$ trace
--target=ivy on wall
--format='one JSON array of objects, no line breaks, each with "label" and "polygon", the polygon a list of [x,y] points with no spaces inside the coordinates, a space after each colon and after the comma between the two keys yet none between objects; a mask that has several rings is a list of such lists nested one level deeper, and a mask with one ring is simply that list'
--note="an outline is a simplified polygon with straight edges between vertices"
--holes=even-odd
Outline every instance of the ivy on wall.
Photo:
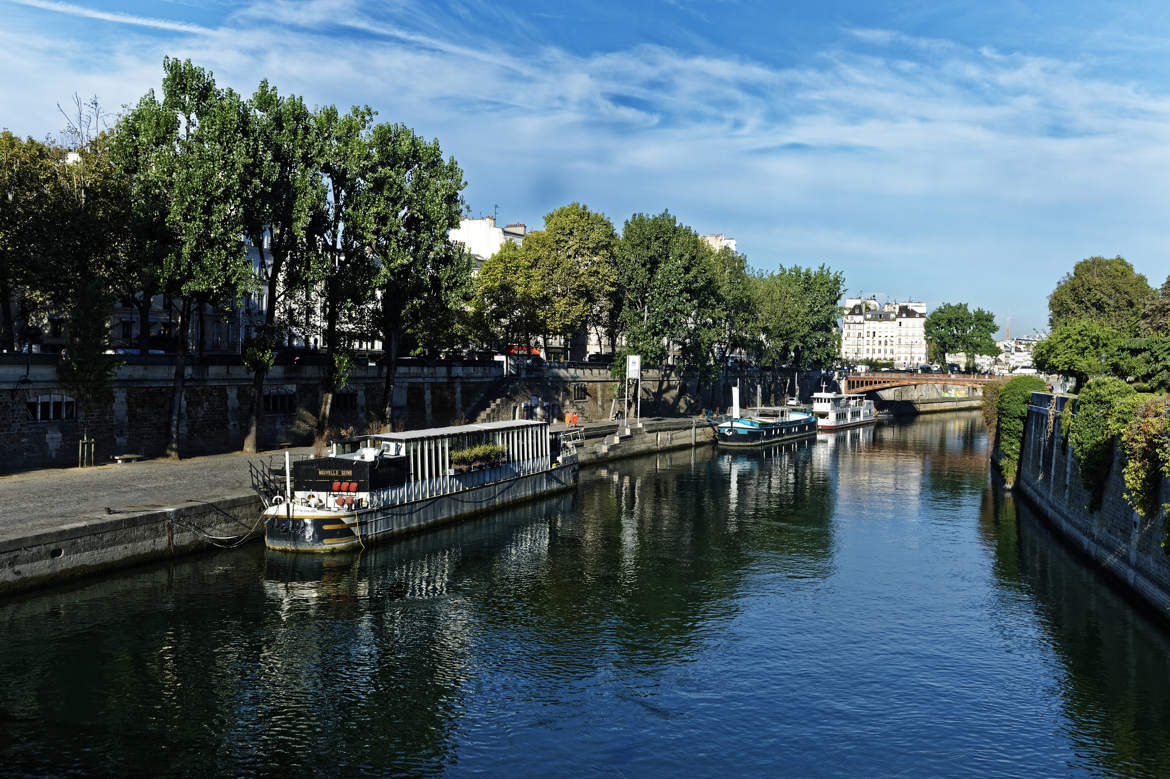
[{"label": "ivy on wall", "polygon": [[1133,388],[1122,380],[1112,377],[1099,377],[1089,381],[1078,397],[1076,411],[1068,426],[1068,441],[1078,461],[1082,484],[1090,495],[1089,511],[1095,511],[1100,507],[1105,483],[1112,465],[1115,439],[1125,427],[1127,413],[1131,413],[1132,401],[1126,400],[1136,394]]},{"label": "ivy on wall", "polygon": [[1017,475],[1021,447],[1027,415],[1028,403],[1033,392],[1043,392],[1046,388],[1045,382],[1037,376],[1015,376],[999,387],[995,400],[996,408],[996,428],[1001,456],[1000,467],[1004,479],[1009,485],[1014,484]]}]

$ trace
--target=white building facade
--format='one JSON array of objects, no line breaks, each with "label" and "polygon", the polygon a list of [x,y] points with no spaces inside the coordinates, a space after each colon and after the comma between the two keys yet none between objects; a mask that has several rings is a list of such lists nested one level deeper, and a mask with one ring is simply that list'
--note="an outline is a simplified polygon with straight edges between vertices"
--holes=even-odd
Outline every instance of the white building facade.
[{"label": "white building facade", "polygon": [[521,244],[526,233],[526,225],[519,223],[507,225],[501,228],[496,226],[494,217],[490,216],[476,219],[463,217],[459,227],[449,231],[449,240],[463,246],[473,257],[475,273],[479,270],[487,259],[499,251],[505,242]]},{"label": "white building facade", "polygon": [[927,362],[927,350],[924,329],[927,312],[925,304],[920,302],[888,302],[880,305],[876,299],[846,299],[841,332],[841,357],[846,362],[879,361],[892,363],[895,368],[912,370]]}]

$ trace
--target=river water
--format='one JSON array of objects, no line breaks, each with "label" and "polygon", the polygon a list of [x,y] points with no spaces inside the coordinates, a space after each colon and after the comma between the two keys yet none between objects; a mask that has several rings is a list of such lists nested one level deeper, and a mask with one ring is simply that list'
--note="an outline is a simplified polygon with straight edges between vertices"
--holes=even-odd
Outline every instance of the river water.
[{"label": "river water", "polygon": [[764,452],[684,451],[586,470],[578,492],[336,560],[274,556],[257,546],[181,560],[0,602],[0,773],[278,774],[721,775],[1121,775],[1170,773],[1170,633],[1132,604],[1061,544],[1030,511],[995,488],[988,473],[985,431],[977,414],[955,414],[843,433]]}]

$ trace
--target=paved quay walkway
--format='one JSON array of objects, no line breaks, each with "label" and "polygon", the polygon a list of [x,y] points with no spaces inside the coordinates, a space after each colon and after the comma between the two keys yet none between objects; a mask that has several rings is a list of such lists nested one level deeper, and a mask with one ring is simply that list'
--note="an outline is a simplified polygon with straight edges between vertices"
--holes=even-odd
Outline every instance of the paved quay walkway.
[{"label": "paved quay walkway", "polygon": [[[138,513],[252,494],[247,462],[283,457],[284,450],[273,450],[257,454],[233,453],[195,457],[181,460],[155,459],[85,468],[63,468],[32,471],[0,477],[0,543],[88,520],[105,521],[111,516]],[[311,446],[288,449],[291,454],[311,454]]]},{"label": "paved quay walkway", "polygon": [[[234,453],[196,457],[179,461],[161,458],[81,469],[49,469],[0,477],[0,596],[145,561],[168,558],[245,538],[258,530],[261,504],[251,487],[249,462],[282,463],[285,452],[297,456],[311,454],[311,446],[253,454]],[[694,434],[664,438],[666,431],[692,430],[691,418],[647,419],[629,435],[615,435],[622,426],[613,421],[583,425],[582,467],[608,460],[712,441],[709,429],[699,438]],[[564,424],[553,423],[553,431],[564,431]]]},{"label": "paved quay walkway", "polygon": [[[248,463],[282,459],[285,450],[277,449],[254,454],[232,453],[194,457],[181,460],[158,458],[123,464],[113,464],[81,469],[71,468],[44,469],[0,477],[0,543],[88,520],[105,521],[111,516],[148,512],[200,502],[209,502],[252,494]],[[602,421],[580,425],[588,443],[614,433],[620,423]],[[682,418],[644,420],[648,427],[665,430],[691,426],[690,417]],[[297,447],[286,450],[293,455],[311,454],[312,447]],[[560,422],[551,424],[552,432],[563,432],[567,427]]]}]

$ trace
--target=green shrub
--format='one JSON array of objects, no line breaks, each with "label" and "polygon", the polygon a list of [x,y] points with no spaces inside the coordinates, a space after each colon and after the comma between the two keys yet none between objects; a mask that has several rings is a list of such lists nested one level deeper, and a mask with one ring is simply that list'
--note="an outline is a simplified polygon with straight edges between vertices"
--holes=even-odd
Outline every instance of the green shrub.
[{"label": "green shrub", "polygon": [[1131,419],[1120,434],[1125,460],[1123,474],[1126,500],[1141,517],[1153,517],[1159,509],[1159,490],[1163,473],[1170,465],[1167,461],[1162,459],[1162,450],[1170,439],[1170,407],[1165,399],[1151,395],[1135,395],[1124,400],[1138,400]]},{"label": "green shrub", "polygon": [[1040,377],[1024,375],[1011,378],[999,388],[996,403],[996,427],[1001,455],[1000,466],[1003,477],[1009,485],[1013,484],[1017,475],[1020,452],[1027,415],[1028,403],[1032,392],[1043,392],[1047,388],[1045,383]]},{"label": "green shrub", "polygon": [[449,456],[450,462],[453,466],[496,465],[504,460],[506,453],[505,446],[493,444],[481,444],[476,446],[450,451]]},{"label": "green shrub", "polygon": [[1089,510],[1094,511],[1100,506],[1104,487],[1113,459],[1115,437],[1120,434],[1136,409],[1132,400],[1126,400],[1135,395],[1134,389],[1122,380],[1112,377],[1099,377],[1089,381],[1078,397],[1076,412],[1069,426],[1068,440],[1079,463],[1082,484],[1090,494]]},{"label": "green shrub", "polygon": [[1007,380],[1002,378],[993,380],[984,385],[982,395],[982,416],[988,432],[988,440],[994,444],[997,427],[997,404],[999,396]]}]

